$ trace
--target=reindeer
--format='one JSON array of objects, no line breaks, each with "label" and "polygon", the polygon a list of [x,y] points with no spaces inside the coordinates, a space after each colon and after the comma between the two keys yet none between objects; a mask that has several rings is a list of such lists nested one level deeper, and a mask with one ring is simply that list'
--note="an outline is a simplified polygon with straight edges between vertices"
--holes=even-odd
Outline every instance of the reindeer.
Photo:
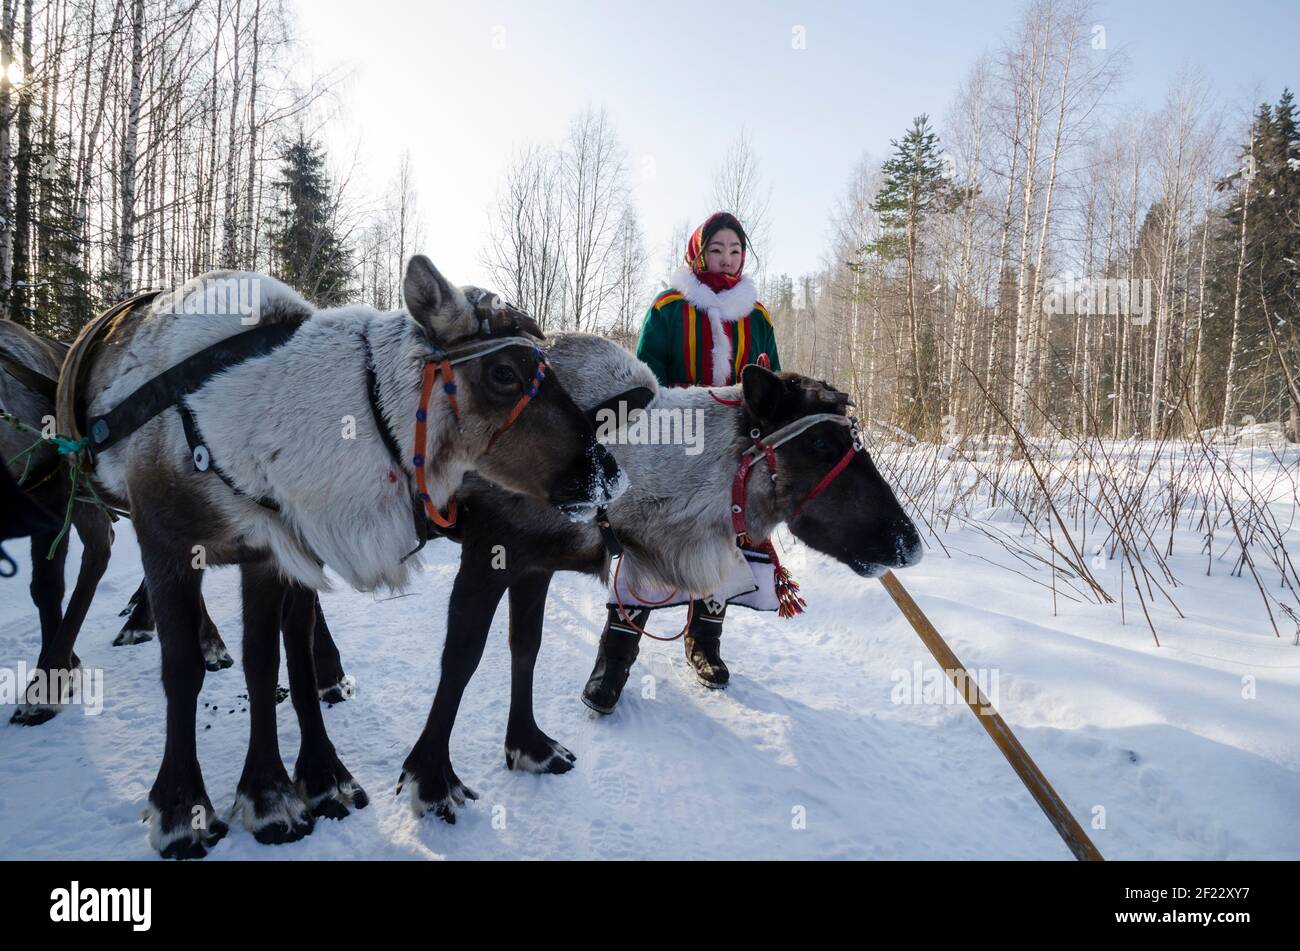
[{"label": "reindeer", "polygon": [[[774,374],[755,364],[744,368],[740,385],[723,388],[659,389],[650,370],[617,345],[594,335],[570,334],[555,339],[547,357],[567,381],[577,403],[589,410],[616,402],[622,393],[641,393],[637,406],[702,412],[705,438],[699,455],[690,455],[679,445],[618,443],[614,451],[631,478],[631,489],[607,508],[608,522],[624,552],[620,570],[629,590],[674,589],[697,596],[718,591],[736,572],[738,534],[759,543],[784,521],[796,537],[866,577],[917,563],[922,553],[920,535],[877,470],[845,412],[848,396],[823,383],[791,373]],[[432,813],[452,824],[456,807],[477,796],[453,771],[448,746],[461,696],[478,663],[499,598],[509,591],[512,684],[505,749],[507,767],[540,773],[564,773],[573,767],[575,756],[539,728],[533,715],[532,686],[549,582],[555,571],[580,571],[608,579],[611,555],[598,524],[572,524],[530,499],[471,475],[459,491],[461,560],[450,601],[440,679],[427,724],[403,766],[398,790],[407,785],[416,816]]]},{"label": "reindeer", "polygon": [[[216,815],[204,785],[195,747],[196,706],[206,667],[198,644],[204,616],[200,585],[207,565],[238,564],[241,570],[244,634],[243,661],[250,699],[250,742],[233,809],[260,842],[291,842],[311,832],[316,816],[342,817],[369,802],[328,739],[317,698],[312,656],[316,590],[328,588],[327,567],[357,590],[405,587],[418,560],[410,557],[427,536],[423,518],[446,524],[454,514],[453,492],[471,469],[580,520],[619,496],[627,481],[535,347],[542,334],[535,322],[478,288],[454,288],[423,256],[416,256],[404,276],[407,313],[383,314],[358,306],[316,311],[288,287],[264,275],[214,271],[87,328],[73,345],[59,386],[58,419],[62,432],[89,433],[97,483],[104,498],[131,511],[162,652],[162,677],[168,708],[165,751],[146,811],[152,845],[165,857],[202,857],[229,829]],[[280,757],[275,717],[281,627],[302,742],[291,782]]]},{"label": "reindeer", "polygon": [[[62,696],[57,695],[81,663],[72,649],[96,589],[108,563],[113,534],[109,516],[97,506],[72,498],[71,471],[50,441],[37,442],[33,431],[49,434],[48,423],[53,420],[56,385],[66,345],[37,336],[11,321],[0,320],[0,409],[27,430],[0,421],[0,459],[12,460],[6,471],[16,479],[22,477],[22,496],[13,500],[15,523],[23,512],[43,510],[54,517],[31,530],[32,579],[29,590],[39,616],[41,643],[35,674],[10,720],[14,723],[37,726],[57,714]],[[83,544],[81,565],[66,611],[63,606],[68,537],[63,531],[64,516],[71,507],[70,526],[75,528]]]},{"label": "reindeer", "polygon": [[[547,347],[548,361],[563,375],[576,402],[593,416],[624,401],[632,407],[703,413],[705,438],[699,455],[687,454],[680,445],[616,445],[619,462],[631,478],[631,486],[606,512],[626,557],[626,588],[675,588],[683,592],[713,593],[733,582],[741,555],[737,547],[737,519],[752,540],[767,538],[778,523],[786,522],[796,537],[866,577],[917,563],[923,552],[918,532],[875,467],[846,415],[847,395],[822,382],[792,373],[773,374],[757,366],[746,366],[739,387],[659,389],[651,371],[617,344],[589,334],[562,334]],[[533,714],[532,685],[549,582],[555,571],[578,571],[609,579],[610,549],[598,523],[575,524],[531,499],[471,474],[461,483],[457,524],[446,533],[462,544],[461,565],[452,589],[439,685],[426,726],[403,765],[398,790],[409,786],[413,811],[455,823],[456,807],[478,796],[457,777],[450,762],[449,741],[461,697],[481,658],[490,624],[502,596],[509,591],[512,686],[505,745],[506,767],[541,773],[566,773],[576,757],[539,728]],[[740,504],[733,497],[736,473],[746,456],[767,460],[764,444],[774,453],[775,473],[757,461]],[[318,664],[338,664],[338,652],[317,616],[314,641]]]}]

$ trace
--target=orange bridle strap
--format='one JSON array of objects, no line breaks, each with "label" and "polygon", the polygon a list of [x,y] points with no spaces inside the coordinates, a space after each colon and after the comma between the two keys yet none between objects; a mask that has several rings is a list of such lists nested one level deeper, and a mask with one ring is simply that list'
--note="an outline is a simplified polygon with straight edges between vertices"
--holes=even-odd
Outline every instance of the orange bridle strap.
[{"label": "orange bridle strap", "polygon": [[[428,411],[437,377],[442,376],[442,389],[447,396],[455,420],[460,426],[460,417],[453,361],[445,352],[440,358],[426,363],[423,374],[421,394],[417,410],[414,442],[416,449],[412,462],[415,472],[418,495],[428,518],[441,528],[451,528],[456,524],[457,504],[454,496],[448,500],[446,515],[438,511],[428,490],[427,479],[427,462],[421,450],[427,447]],[[526,390],[513,407],[506,420],[491,436],[488,446],[489,451],[500,436],[513,425],[532,400],[536,398],[545,377],[546,363],[540,351],[534,348],[538,358],[537,368]]]},{"label": "orange bridle strap", "polygon": [[439,512],[428,491],[426,471],[426,460],[420,450],[427,445],[428,409],[436,379],[440,373],[444,376],[444,390],[448,395],[455,416],[459,421],[459,414],[455,391],[456,387],[451,361],[445,357],[438,363],[430,362],[424,366],[421,395],[416,415],[415,440],[416,453],[412,459],[420,499],[428,518],[441,528],[449,528],[455,525],[457,509],[454,495],[448,502],[446,516]]}]

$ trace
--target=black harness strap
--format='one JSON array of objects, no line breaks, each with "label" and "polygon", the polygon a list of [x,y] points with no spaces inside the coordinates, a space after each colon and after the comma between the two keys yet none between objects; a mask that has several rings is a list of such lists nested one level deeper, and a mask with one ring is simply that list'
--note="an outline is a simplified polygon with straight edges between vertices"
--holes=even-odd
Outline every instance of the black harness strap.
[{"label": "black harness strap", "polygon": [[211,452],[203,441],[195,416],[185,400],[181,399],[176,405],[179,412],[194,466],[197,471],[212,471],[238,496],[245,497],[270,510],[276,512],[281,510],[277,502],[267,496],[255,497],[240,489],[227,474],[216,465],[211,456]]},{"label": "black harness strap", "polygon": [[34,393],[52,402],[56,399],[57,380],[48,377],[41,373],[23,365],[5,353],[0,352],[0,367],[10,376]]},{"label": "black harness strap", "polygon": [[[395,470],[405,476],[405,469],[399,444],[381,409],[378,375],[374,363],[373,354],[367,333],[363,331],[362,336],[365,348],[365,369],[368,400],[375,425],[388,452]],[[442,533],[426,515],[422,503],[407,478],[407,484],[412,506],[414,528],[418,543],[416,547],[400,560],[405,561],[422,550],[430,539]]]},{"label": "black harness strap", "polygon": [[264,356],[287,341],[298,329],[298,324],[279,323],[263,325],[229,337],[194,354],[145,383],[106,414],[88,420],[90,459],[127,437],[168,407],[180,404],[184,397],[200,389],[215,374],[255,357]]},{"label": "black harness strap", "polygon": [[386,448],[396,465],[401,469],[401,453],[398,442],[381,410],[378,379],[368,335],[363,332],[366,361],[366,377],[368,397],[373,419]]}]

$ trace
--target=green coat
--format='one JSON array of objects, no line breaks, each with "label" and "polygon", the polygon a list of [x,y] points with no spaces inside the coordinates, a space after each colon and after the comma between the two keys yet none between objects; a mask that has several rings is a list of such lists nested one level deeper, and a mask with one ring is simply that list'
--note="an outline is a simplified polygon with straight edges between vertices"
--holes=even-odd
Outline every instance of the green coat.
[{"label": "green coat", "polygon": [[742,367],[758,361],[759,354],[766,354],[773,372],[781,370],[772,320],[763,304],[755,302],[752,312],[738,320],[722,322],[723,332],[727,338],[729,355],[727,379],[718,384],[712,377],[714,341],[712,323],[706,311],[689,303],[682,292],[671,288],[657,296],[646,314],[635,355],[651,368],[661,385],[728,385],[737,381]]}]

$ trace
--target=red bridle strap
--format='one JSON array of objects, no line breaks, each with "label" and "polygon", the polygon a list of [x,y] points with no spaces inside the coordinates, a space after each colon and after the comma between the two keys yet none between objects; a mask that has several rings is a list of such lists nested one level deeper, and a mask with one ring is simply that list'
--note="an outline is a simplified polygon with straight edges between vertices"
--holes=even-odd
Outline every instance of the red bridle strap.
[{"label": "red bridle strap", "polygon": [[777,476],[776,448],[817,423],[831,421],[852,427],[853,443],[837,463],[798,504],[791,518],[797,517],[808,503],[824,492],[848,467],[862,444],[855,421],[837,414],[818,414],[794,422],[762,438],[756,428],[749,433],[753,446],[743,453],[732,486],[732,521],[738,544],[750,546],[766,552],[772,561],[779,616],[788,617],[801,613],[807,602],[798,594],[799,586],[781,564],[775,548],[770,539],[755,542],[749,535],[746,527],[747,479],[761,450],[774,482]]},{"label": "red bridle strap", "polygon": [[796,518],[810,502],[825,491],[830,485],[848,466],[852,461],[857,451],[857,446],[855,445],[849,448],[833,468],[825,474],[819,482],[799,503],[792,514],[791,519]]}]

